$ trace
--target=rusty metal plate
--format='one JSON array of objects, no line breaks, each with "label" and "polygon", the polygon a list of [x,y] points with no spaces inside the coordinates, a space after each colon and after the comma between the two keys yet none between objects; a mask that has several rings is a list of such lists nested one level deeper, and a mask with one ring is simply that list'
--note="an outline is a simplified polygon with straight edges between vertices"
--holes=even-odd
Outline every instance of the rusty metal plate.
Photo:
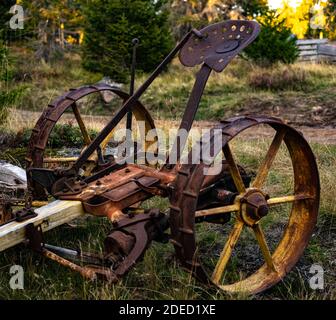
[{"label": "rusty metal plate", "polygon": [[[116,202],[121,201],[127,197],[132,195],[140,190],[140,189],[135,182],[131,181],[127,183],[110,191],[103,194],[103,196],[107,198],[112,201]],[[146,187],[150,187],[158,183],[160,180],[156,178],[150,177],[145,177],[147,176],[137,179],[142,185]]]},{"label": "rusty metal plate", "polygon": [[138,179],[145,175],[143,170],[134,166],[129,166],[124,169],[118,170],[104,177],[85,186],[81,192],[77,194],[69,193],[65,192],[59,196],[59,199],[66,200],[75,200],[86,201],[94,197],[94,196],[101,195],[111,190],[124,185],[128,183],[132,179]]}]

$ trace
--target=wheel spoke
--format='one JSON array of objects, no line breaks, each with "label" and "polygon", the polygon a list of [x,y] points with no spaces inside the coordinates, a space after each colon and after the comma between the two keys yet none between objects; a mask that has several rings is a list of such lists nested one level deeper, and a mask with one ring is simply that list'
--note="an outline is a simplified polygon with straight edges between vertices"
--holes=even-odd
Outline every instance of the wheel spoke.
[{"label": "wheel spoke", "polygon": [[234,205],[229,205],[215,208],[200,210],[196,211],[195,216],[196,218],[206,216],[216,215],[218,214],[227,213],[236,212],[240,210],[240,204],[232,204]]},{"label": "wheel spoke", "polygon": [[63,158],[47,158],[42,161],[45,163],[69,163],[74,162],[79,158],[75,157],[67,157]]},{"label": "wheel spoke", "polygon": [[266,241],[264,234],[260,225],[261,224],[255,224],[252,228],[253,230],[260,247],[264,258],[266,262],[266,263],[271,270],[276,271],[271,254]]},{"label": "wheel spoke", "polygon": [[311,199],[313,198],[309,195],[303,194],[300,194],[296,195],[291,195],[287,196],[279,197],[272,198],[267,200],[267,204],[270,206],[280,205],[281,204],[293,202],[303,200]]},{"label": "wheel spoke", "polygon": [[101,146],[102,149],[105,149],[108,144],[113,137],[114,135],[114,128],[107,136],[103,141],[100,146]]},{"label": "wheel spoke", "polygon": [[76,119],[80,129],[81,133],[82,133],[85,145],[87,145],[87,146],[91,143],[91,139],[86,128],[82,118],[79,111],[78,107],[76,103],[75,103],[71,105]]},{"label": "wheel spoke", "polygon": [[270,169],[274,160],[283,140],[286,133],[286,130],[283,129],[278,131],[277,132],[269,148],[265,158],[262,163],[259,169],[256,177],[252,185],[252,187],[257,188],[261,188],[267,178]]},{"label": "wheel spoke", "polygon": [[223,148],[223,152],[226,160],[229,166],[229,170],[236,187],[239,193],[243,193],[246,191],[245,186],[240,173],[237,165],[234,159],[230,148],[228,144],[226,144]]},{"label": "wheel spoke", "polygon": [[220,257],[217,263],[214,271],[212,275],[212,280],[215,284],[219,284],[227,264],[231,256],[232,252],[233,249],[236,244],[243,229],[244,223],[240,220],[238,218],[231,232],[227,241],[226,242],[222,252],[221,253]]}]

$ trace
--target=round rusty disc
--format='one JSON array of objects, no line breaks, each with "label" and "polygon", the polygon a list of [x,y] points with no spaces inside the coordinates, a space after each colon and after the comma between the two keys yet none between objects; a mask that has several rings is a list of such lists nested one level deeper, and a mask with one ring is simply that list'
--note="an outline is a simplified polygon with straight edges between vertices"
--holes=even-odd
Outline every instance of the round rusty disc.
[{"label": "round rusty disc", "polygon": [[260,31],[260,27],[258,23],[254,21],[240,20],[230,20],[210,25],[199,31],[203,38],[200,38],[194,33],[180,51],[179,57],[181,62],[184,66],[191,67],[204,63],[217,72],[223,71],[230,61],[245,48],[256,38]]}]

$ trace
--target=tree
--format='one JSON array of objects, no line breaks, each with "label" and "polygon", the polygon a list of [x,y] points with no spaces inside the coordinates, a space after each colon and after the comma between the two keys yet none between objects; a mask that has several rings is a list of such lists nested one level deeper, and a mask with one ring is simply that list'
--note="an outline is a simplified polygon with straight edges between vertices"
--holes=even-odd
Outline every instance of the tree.
[{"label": "tree", "polygon": [[336,39],[336,0],[329,0],[326,6],[325,11],[327,23],[326,24],[326,30],[330,39]]},{"label": "tree", "polygon": [[268,10],[267,1],[268,0],[203,0],[199,1],[193,0],[171,0],[171,23],[174,33],[175,39],[181,39],[184,34],[189,31],[192,27],[199,28],[203,27],[210,23],[222,20],[233,19],[249,18],[257,16],[267,11]]},{"label": "tree", "polygon": [[37,40],[36,53],[36,58],[48,61],[56,55],[63,52],[64,48],[64,28],[70,29],[80,27],[82,23],[81,4],[82,0],[21,0],[21,3],[25,10],[26,16],[27,16],[25,25],[26,33],[31,32],[31,36]]},{"label": "tree", "polygon": [[296,43],[296,37],[293,37],[291,30],[286,25],[284,20],[279,20],[279,15],[274,11],[270,11],[265,15],[258,19],[261,26],[261,32],[254,42],[244,50],[245,55],[255,62],[262,65],[270,65],[279,62],[289,64],[294,62],[299,57],[299,52]]},{"label": "tree", "polygon": [[326,25],[326,18],[324,14],[324,10],[327,3],[326,1],[310,0],[302,0],[298,6],[294,8],[291,4],[289,0],[284,0],[282,8],[278,9],[279,15],[279,19],[285,19],[285,25],[290,28],[295,35],[300,39],[305,38],[319,38],[321,31],[325,29]]},{"label": "tree", "polygon": [[128,76],[131,61],[132,41],[133,38],[140,38],[140,44],[138,50],[138,68],[146,72],[152,71],[171,49],[173,44],[171,34],[168,25],[168,13],[165,6],[166,1],[150,0],[93,0],[87,2],[84,8],[85,21],[83,49],[83,63],[84,67],[92,71],[100,72],[116,81],[125,82]]}]

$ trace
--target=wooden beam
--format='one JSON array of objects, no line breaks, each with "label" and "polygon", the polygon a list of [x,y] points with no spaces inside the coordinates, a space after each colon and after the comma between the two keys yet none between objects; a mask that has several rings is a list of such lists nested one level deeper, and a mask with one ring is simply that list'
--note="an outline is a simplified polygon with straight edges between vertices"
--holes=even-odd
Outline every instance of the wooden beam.
[{"label": "wooden beam", "polygon": [[16,222],[12,222],[1,227],[0,228],[0,252],[16,245],[22,242],[26,239],[25,234],[25,226],[33,222],[35,226],[40,225],[43,232],[53,229],[74,219],[85,214],[81,201],[65,201],[57,200],[47,205],[36,209],[37,217],[33,218],[21,223]]}]

